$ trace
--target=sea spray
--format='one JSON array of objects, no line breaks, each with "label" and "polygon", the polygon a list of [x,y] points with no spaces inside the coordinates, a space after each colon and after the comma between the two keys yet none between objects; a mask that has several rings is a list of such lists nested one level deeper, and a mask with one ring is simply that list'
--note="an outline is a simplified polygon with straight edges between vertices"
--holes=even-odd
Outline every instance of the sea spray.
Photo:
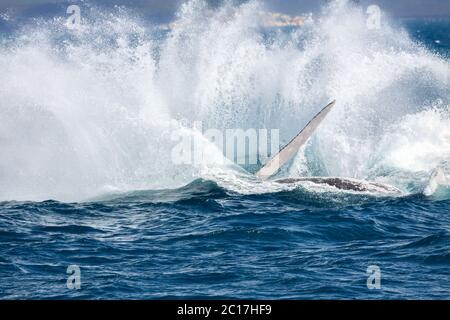
[{"label": "sea spray", "polygon": [[[323,175],[378,179],[397,185],[400,176],[408,176],[411,182],[421,181],[433,164],[442,162],[449,153],[446,117],[450,100],[449,77],[449,61],[428,51],[410,39],[405,30],[391,24],[385,14],[380,29],[367,29],[367,12],[362,7],[342,1],[332,4],[299,28],[273,29],[264,26],[260,12],[265,8],[253,1],[238,6],[226,5],[212,9],[206,2],[195,0],[183,4],[169,32],[147,23],[121,7],[109,11],[85,5],[80,30],[69,30],[65,25],[65,17],[38,20],[22,28],[2,44],[0,51],[0,151],[0,199],[33,200],[83,200],[110,191],[175,188],[202,177],[215,180],[225,188],[248,193],[276,190],[271,184],[260,184],[249,175],[229,166],[176,165],[170,158],[176,142],[170,139],[172,132],[181,128],[183,121],[202,121],[207,129],[261,128],[280,129],[281,144],[287,143],[329,100],[337,99],[338,105],[319,129],[316,135],[281,175]],[[415,152],[418,141],[404,137],[417,128],[423,150]],[[428,109],[436,107],[443,116],[427,116]],[[424,134],[424,117],[433,123]]]}]

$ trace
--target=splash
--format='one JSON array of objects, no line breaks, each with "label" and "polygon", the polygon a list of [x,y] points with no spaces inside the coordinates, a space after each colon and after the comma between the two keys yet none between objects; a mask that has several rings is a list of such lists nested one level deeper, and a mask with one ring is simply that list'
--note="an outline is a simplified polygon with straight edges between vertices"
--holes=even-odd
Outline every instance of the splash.
[{"label": "splash", "polygon": [[[82,29],[74,31],[65,28],[65,17],[35,21],[8,38],[1,40],[0,55],[0,151],[0,199],[31,200],[55,199],[67,201],[83,200],[110,191],[175,188],[200,178],[212,179],[228,189],[247,193],[268,191],[278,187],[259,183],[233,166],[175,165],[170,156],[176,142],[171,137],[172,130],[183,129],[188,136],[197,134],[183,124],[201,120],[207,128],[257,128],[280,129],[282,142],[288,142],[322,106],[336,98],[339,104],[311,141],[281,175],[324,175],[374,179],[396,184],[401,177],[409,177],[405,184],[420,182],[433,165],[448,159],[450,152],[448,112],[450,96],[449,82],[450,62],[415,43],[401,28],[389,24],[387,16],[380,30],[368,30],[364,9],[344,1],[338,1],[325,8],[322,13],[308,20],[303,27],[291,29],[268,29],[263,26],[262,5],[252,1],[239,6],[226,5],[213,9],[203,1],[194,0],[181,5],[171,30],[166,32],[157,26],[151,25],[121,7],[106,12],[94,7],[85,6]],[[202,146],[214,154],[218,151],[205,140]]]}]

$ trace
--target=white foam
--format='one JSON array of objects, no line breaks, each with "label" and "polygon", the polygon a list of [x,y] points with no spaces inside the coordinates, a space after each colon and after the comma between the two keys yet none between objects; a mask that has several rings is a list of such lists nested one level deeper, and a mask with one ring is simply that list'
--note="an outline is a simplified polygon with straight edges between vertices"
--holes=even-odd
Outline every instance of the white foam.
[{"label": "white foam", "polygon": [[[0,151],[0,199],[35,200],[49,199],[74,200],[90,198],[106,190],[127,190],[175,188],[200,177],[213,179],[227,189],[251,193],[279,190],[280,186],[260,183],[229,165],[207,166],[178,166],[171,161],[171,152],[175,143],[170,138],[174,128],[179,130],[181,121],[202,121],[207,128],[279,128],[282,141],[287,142],[329,101],[336,98],[339,104],[319,129],[316,136],[293,163],[290,175],[309,175],[316,174],[385,180],[385,168],[399,172],[423,172],[449,155],[450,145],[448,132],[449,76],[449,61],[425,50],[412,41],[404,31],[385,22],[380,30],[367,30],[364,10],[341,1],[309,21],[303,28],[287,33],[281,33],[269,40],[262,37],[260,12],[263,8],[255,1],[234,8],[228,5],[212,10],[202,1],[191,1],[183,5],[174,27],[164,40],[156,39],[158,27],[149,27],[122,9],[108,13],[94,8],[84,12],[84,27],[78,31],[66,31],[63,18],[38,22],[22,30],[15,39],[0,47]],[[429,111],[433,105],[439,110],[439,116]]]}]

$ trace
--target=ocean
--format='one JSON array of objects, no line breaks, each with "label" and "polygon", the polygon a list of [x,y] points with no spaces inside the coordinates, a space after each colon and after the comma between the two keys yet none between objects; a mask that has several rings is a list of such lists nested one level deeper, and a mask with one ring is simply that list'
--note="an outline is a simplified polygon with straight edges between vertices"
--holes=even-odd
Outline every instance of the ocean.
[{"label": "ocean", "polygon": [[[440,164],[450,177],[450,20],[396,20],[383,15],[379,29],[368,28],[365,10],[351,4],[331,5],[299,27],[269,28],[262,25],[259,4],[253,1],[237,7],[209,8],[200,0],[183,5],[176,16],[177,22],[167,30],[123,8],[103,9],[91,6],[82,7],[82,25],[76,30],[66,28],[66,16],[16,20],[13,16],[1,15],[0,29],[0,299],[450,299],[450,188],[443,188],[429,198],[423,194],[432,170]],[[286,185],[260,181],[252,175],[261,164],[236,164],[231,161],[203,161],[180,163],[174,161],[175,131],[188,138],[199,133],[191,125],[198,120],[208,129],[279,129],[280,145],[286,144],[325,104],[336,98],[336,106],[308,143],[276,177],[315,176],[347,177],[394,185],[405,193],[401,196],[341,191],[305,183]],[[207,158],[220,158],[222,153],[209,142],[199,139]]]}]

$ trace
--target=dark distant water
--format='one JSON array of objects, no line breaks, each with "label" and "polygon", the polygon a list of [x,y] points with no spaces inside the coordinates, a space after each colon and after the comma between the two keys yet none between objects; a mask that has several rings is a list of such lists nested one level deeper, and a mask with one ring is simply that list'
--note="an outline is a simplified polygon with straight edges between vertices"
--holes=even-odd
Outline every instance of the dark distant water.
[{"label": "dark distant water", "polygon": [[[401,198],[379,198],[363,196],[347,196],[340,198],[324,194],[307,193],[301,190],[261,195],[239,195],[220,187],[211,181],[198,180],[180,189],[172,190],[133,192],[111,200],[79,203],[9,201],[0,203],[0,299],[100,299],[229,298],[311,299],[450,299],[450,200],[428,199],[421,195],[413,195]],[[449,22],[413,22],[407,23],[410,33],[415,39],[444,56],[449,53]],[[69,290],[66,286],[68,265],[78,265],[81,271],[81,290]],[[367,289],[367,267],[377,265],[381,271],[381,290]]]},{"label": "dark distant water", "polygon": [[413,19],[404,21],[404,24],[408,31],[411,36],[417,41],[424,44],[427,48],[442,55],[443,56],[448,57],[450,50],[450,19],[448,20],[439,19],[435,20],[415,20]]}]

